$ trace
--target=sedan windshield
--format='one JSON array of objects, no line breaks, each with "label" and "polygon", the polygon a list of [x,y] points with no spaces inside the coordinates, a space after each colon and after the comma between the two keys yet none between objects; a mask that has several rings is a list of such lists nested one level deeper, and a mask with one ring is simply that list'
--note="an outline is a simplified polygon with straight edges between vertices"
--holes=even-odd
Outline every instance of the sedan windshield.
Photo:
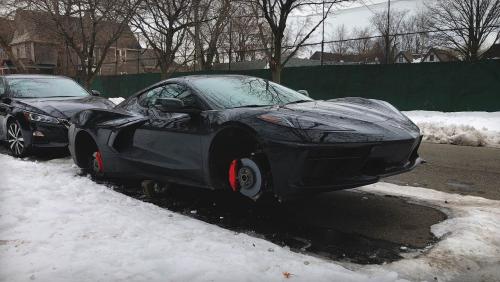
[{"label": "sedan windshield", "polygon": [[89,93],[73,80],[65,78],[55,78],[49,77],[47,78],[9,78],[8,83],[10,95],[17,98],[39,98],[62,97],[82,97],[89,96]]},{"label": "sedan windshield", "polygon": [[240,76],[235,76],[213,77],[208,76],[206,77],[193,79],[192,83],[208,100],[216,105],[216,107],[225,109],[243,107],[253,107],[264,106],[281,105],[300,102],[312,101],[312,99],[293,90],[272,82],[259,78]]}]

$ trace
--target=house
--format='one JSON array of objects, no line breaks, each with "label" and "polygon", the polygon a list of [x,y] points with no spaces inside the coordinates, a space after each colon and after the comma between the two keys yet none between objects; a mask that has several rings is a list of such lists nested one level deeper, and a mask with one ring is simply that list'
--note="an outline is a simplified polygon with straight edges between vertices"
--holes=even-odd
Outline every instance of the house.
[{"label": "house", "polygon": [[486,52],[482,54],[482,58],[485,59],[489,59],[500,60],[500,43],[498,43],[493,45],[492,45]]},{"label": "house", "polygon": [[425,55],[413,53],[408,51],[400,51],[396,56],[394,62],[394,63],[398,64],[407,63],[420,63],[422,60],[424,56]]},{"label": "house", "polygon": [[323,65],[333,65],[354,64],[378,64],[381,60],[380,56],[374,52],[368,52],[365,54],[345,54],[333,53],[317,51],[309,58],[313,60],[321,62],[321,57],[323,57]]},{"label": "house", "polygon": [[[239,71],[243,70],[264,69],[269,69],[269,64],[267,59],[261,59],[259,60],[246,61],[240,62],[222,63],[214,64],[213,70],[226,70]],[[290,58],[285,65],[285,68],[290,67],[315,66],[320,65],[320,62],[315,60],[299,58]],[[282,58],[283,61],[287,58]]]},{"label": "house", "polygon": [[459,61],[459,59],[454,55],[450,52],[448,51],[435,48],[431,48],[421,61],[427,63],[448,62],[452,62]]},{"label": "house", "polygon": [[[66,43],[62,36],[56,32],[56,28],[48,15],[38,11],[17,10],[14,20],[14,30],[11,42],[9,43],[16,58],[21,61],[29,73],[63,74],[74,77],[82,68],[79,57]],[[116,42],[108,49],[99,74],[104,75],[135,73],[146,72],[144,63],[140,63],[143,49],[128,25]],[[96,36],[96,46],[94,50],[95,58],[100,58],[110,35],[120,27],[118,23],[106,21],[100,23],[100,27]],[[75,26],[74,30],[79,30],[78,26],[82,25],[79,18],[68,18],[66,26]],[[81,41],[81,33],[75,32],[75,39]]]},{"label": "house", "polygon": [[12,38],[14,31],[14,21],[4,18],[0,18],[0,75],[15,73],[17,69],[13,65],[8,55],[7,48],[10,48],[9,44]]}]

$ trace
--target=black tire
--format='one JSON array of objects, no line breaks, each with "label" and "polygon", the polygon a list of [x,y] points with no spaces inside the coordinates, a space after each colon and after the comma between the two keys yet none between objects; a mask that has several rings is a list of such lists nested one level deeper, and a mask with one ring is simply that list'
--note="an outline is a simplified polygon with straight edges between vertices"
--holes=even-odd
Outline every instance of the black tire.
[{"label": "black tire", "polygon": [[29,147],[25,140],[20,123],[16,120],[8,122],[7,129],[7,143],[6,145],[13,157],[21,158],[27,156],[29,152]]}]

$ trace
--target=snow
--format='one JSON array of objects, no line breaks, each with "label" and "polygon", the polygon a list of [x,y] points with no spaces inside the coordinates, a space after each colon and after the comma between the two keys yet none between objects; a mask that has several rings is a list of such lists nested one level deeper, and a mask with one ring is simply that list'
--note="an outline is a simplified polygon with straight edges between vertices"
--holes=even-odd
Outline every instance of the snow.
[{"label": "snow", "polygon": [[[500,112],[449,112],[449,113],[434,111],[408,111],[403,113],[419,126],[424,136],[424,141],[435,143],[460,145],[467,146],[481,146],[500,147]],[[116,104],[120,103],[125,99],[121,97],[109,99]]]},{"label": "snow", "polygon": [[411,111],[403,113],[410,118],[413,122],[419,126],[424,136],[424,141],[436,143],[475,146],[485,146],[500,147],[500,112],[450,112],[450,113],[430,111]]},{"label": "snow", "polygon": [[125,100],[124,98],[120,97],[115,97],[113,98],[109,98],[110,101],[117,105],[118,104],[119,104]]},{"label": "snow", "polygon": [[35,162],[0,155],[0,256],[0,281],[236,281],[285,281],[284,273],[291,273],[290,281],[374,281],[431,280],[447,281],[451,280],[494,281],[500,277],[500,236],[500,202],[476,197],[454,195],[422,188],[405,187],[384,183],[375,184],[357,190],[361,192],[396,196],[441,209],[449,215],[449,219],[432,227],[432,232],[442,240],[435,247],[419,256],[380,266],[364,266],[340,263],[296,253],[261,239],[223,229],[126,196],[77,174],[78,170],[69,159]]}]

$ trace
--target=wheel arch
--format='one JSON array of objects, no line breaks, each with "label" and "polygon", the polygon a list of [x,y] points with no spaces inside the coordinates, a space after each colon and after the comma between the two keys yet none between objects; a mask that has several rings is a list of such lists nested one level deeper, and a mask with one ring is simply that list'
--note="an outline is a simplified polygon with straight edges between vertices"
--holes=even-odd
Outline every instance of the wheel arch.
[{"label": "wheel arch", "polygon": [[75,162],[79,167],[84,168],[89,168],[89,159],[94,152],[99,149],[98,145],[95,139],[92,134],[84,130],[81,130],[76,133],[74,141],[74,154],[75,154],[74,158]]},{"label": "wheel arch", "polygon": [[257,152],[264,157],[266,169],[269,169],[269,163],[263,149],[265,145],[264,141],[259,136],[257,132],[252,128],[244,123],[231,121],[223,124],[212,139],[209,148],[207,162],[211,186],[218,190],[220,186],[224,189],[231,189],[223,175],[228,172],[225,169],[226,164],[229,165],[232,154],[247,154],[253,152]]}]

